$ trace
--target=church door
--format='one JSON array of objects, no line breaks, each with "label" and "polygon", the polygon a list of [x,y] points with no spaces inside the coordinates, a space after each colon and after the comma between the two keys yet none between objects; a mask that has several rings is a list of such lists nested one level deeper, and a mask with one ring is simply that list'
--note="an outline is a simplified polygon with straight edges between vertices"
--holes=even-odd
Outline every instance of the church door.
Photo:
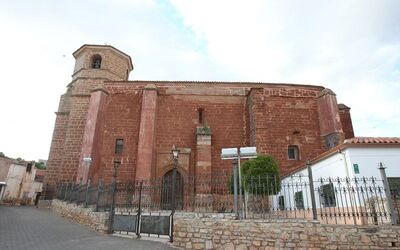
[{"label": "church door", "polygon": [[[173,174],[173,170],[168,171],[163,177],[162,181],[161,200],[161,209],[167,210],[171,210],[172,208],[172,201],[173,203],[172,194]],[[182,210],[183,208],[183,179],[181,175],[177,170],[176,173],[176,180],[175,185],[176,189],[176,194],[175,198],[176,202],[176,210]]]}]

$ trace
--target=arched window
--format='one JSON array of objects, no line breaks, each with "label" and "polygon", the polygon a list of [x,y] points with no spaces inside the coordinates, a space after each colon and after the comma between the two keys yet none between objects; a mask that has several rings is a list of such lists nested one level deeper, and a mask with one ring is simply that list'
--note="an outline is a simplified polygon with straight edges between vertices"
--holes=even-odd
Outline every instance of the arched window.
[{"label": "arched window", "polygon": [[97,54],[98,55],[95,55],[92,57],[91,66],[93,69],[100,69],[102,60],[101,56]]},{"label": "arched window", "polygon": [[198,111],[198,122],[199,124],[203,124],[203,115],[204,109],[203,108],[199,108]]},{"label": "arched window", "polygon": [[298,146],[294,145],[290,145],[289,147],[288,145],[288,159],[291,160],[299,160],[299,150]]}]

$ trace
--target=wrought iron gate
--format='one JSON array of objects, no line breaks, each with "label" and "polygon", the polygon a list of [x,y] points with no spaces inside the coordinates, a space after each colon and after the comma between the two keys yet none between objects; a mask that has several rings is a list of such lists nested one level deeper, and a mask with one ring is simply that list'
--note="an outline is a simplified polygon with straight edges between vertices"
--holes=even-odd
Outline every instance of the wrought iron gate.
[{"label": "wrought iron gate", "polygon": [[113,225],[113,229],[114,233],[125,234],[134,234],[138,237],[144,234],[148,236],[155,236],[159,237],[162,235],[168,236],[171,242],[173,239],[173,228],[172,230],[173,222],[173,214],[162,214],[161,212],[157,214],[151,213],[147,214],[143,214],[137,213],[136,214],[120,212],[115,212],[114,215]]},{"label": "wrought iron gate", "polygon": [[[160,237],[161,236],[168,236],[171,242],[173,241],[173,221],[177,200],[176,198],[177,194],[182,188],[173,175],[169,174],[160,179],[155,179],[131,183],[130,184],[114,183],[112,202],[110,214],[110,233],[131,234],[139,237],[143,235]],[[178,202],[180,196],[178,194]]]}]

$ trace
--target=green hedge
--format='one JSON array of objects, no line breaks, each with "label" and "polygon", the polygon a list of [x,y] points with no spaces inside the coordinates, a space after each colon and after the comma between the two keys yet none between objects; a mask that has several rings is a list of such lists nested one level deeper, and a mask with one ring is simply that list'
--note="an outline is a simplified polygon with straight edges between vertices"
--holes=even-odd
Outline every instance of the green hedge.
[{"label": "green hedge", "polygon": [[[265,195],[273,195],[277,194],[280,190],[281,186],[280,184],[279,167],[277,163],[272,156],[268,155],[258,155],[257,158],[249,160],[245,162],[241,165],[242,185],[243,189],[247,192],[252,194]],[[233,192],[233,175],[229,182],[229,186],[232,194]]]}]

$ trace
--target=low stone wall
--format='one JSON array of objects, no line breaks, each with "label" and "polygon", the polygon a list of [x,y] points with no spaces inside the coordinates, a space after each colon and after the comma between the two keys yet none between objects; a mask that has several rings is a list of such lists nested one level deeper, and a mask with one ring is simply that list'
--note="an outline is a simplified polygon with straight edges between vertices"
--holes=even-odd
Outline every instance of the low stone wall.
[{"label": "low stone wall", "polygon": [[38,207],[39,208],[51,208],[51,206],[52,200],[39,200]]},{"label": "low stone wall", "polygon": [[212,216],[192,216],[176,214],[174,218],[175,222],[174,231],[174,245],[186,249],[400,249],[400,227],[396,226],[373,226],[327,225],[321,224],[316,221],[294,220],[281,219],[277,220],[234,220],[228,217],[220,216],[216,215]]},{"label": "low stone wall", "polygon": [[53,200],[51,204],[51,209],[62,216],[100,232],[106,233],[108,229],[109,212],[94,212],[92,208],[85,208],[81,206],[72,203],[68,203],[63,201],[57,200]]}]

